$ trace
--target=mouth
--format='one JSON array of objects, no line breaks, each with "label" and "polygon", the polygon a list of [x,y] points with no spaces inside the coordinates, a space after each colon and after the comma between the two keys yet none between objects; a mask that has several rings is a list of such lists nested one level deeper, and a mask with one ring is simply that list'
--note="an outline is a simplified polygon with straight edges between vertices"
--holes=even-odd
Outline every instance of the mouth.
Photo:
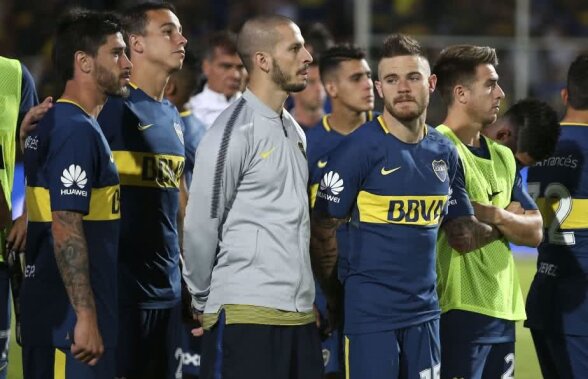
[{"label": "mouth", "polygon": [[183,50],[180,50],[173,52],[179,54],[183,57],[185,57],[185,51]]},{"label": "mouth", "polygon": [[413,98],[399,98],[394,100],[394,104],[410,103],[414,103],[415,101],[415,99]]}]

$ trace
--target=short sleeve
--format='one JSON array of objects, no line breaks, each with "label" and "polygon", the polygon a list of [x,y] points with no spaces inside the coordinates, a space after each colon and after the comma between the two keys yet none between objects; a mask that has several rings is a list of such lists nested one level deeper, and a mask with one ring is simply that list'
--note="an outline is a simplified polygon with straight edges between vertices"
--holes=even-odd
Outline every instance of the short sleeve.
[{"label": "short sleeve", "polygon": [[528,210],[537,210],[538,208],[536,204],[531,197],[527,191],[524,184],[520,171],[517,170],[515,177],[512,193],[511,200],[515,201],[520,203],[523,209]]},{"label": "short sleeve", "polygon": [[24,64],[21,63],[22,72],[21,98],[20,102],[18,124],[19,125],[26,114],[31,108],[39,103],[34,80],[31,74]]},{"label": "short sleeve", "polygon": [[60,125],[52,135],[49,150],[45,173],[50,192],[51,206],[51,211],[75,211],[85,215],[89,213],[91,193],[98,162],[97,141],[95,132],[90,124],[80,124],[64,126]]},{"label": "short sleeve", "polygon": [[465,216],[470,216],[474,214],[474,212],[465,187],[465,176],[461,161],[455,148],[453,146],[450,155],[449,174],[451,178],[448,203],[447,214],[444,220],[449,220]]}]

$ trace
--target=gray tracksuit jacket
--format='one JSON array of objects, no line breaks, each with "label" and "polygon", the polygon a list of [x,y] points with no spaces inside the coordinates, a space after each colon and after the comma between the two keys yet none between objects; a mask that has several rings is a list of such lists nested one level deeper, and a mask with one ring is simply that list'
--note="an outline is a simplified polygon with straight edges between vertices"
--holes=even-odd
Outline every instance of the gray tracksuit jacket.
[{"label": "gray tracksuit jacket", "polygon": [[314,299],[314,284],[309,257],[309,217],[307,187],[308,172],[305,154],[306,144],[304,133],[285,109],[280,116],[262,102],[249,90],[219,116],[199,144],[184,223],[184,277],[193,299],[193,307],[206,313],[215,313],[225,304],[255,305],[293,312],[310,312]]}]

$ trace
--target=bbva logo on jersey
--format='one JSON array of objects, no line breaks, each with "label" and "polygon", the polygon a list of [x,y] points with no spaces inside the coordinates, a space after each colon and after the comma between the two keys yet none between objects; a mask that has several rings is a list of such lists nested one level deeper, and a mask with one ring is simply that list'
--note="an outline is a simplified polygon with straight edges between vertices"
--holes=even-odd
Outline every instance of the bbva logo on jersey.
[{"label": "bbva logo on jersey", "polygon": [[[317,197],[319,197],[336,203],[340,203],[340,199],[337,195],[342,192],[344,188],[343,184],[343,180],[338,173],[332,171],[328,171],[323,177],[320,182],[320,191],[317,192]],[[332,194],[327,193],[327,189],[330,193]]]},{"label": "bbva logo on jersey", "polygon": [[[63,185],[67,189],[61,189],[60,194],[63,195],[77,195],[87,197],[87,191],[83,190],[88,180],[85,171],[78,165],[71,164],[68,168],[64,169],[60,178]],[[79,189],[69,188],[75,184]]]}]

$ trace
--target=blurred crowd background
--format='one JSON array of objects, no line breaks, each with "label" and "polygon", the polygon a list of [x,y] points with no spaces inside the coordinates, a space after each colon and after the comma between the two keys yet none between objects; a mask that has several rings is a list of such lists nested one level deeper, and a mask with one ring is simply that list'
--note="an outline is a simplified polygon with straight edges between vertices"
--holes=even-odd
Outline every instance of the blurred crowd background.
[{"label": "blurred crowd background", "polygon": [[[498,0],[488,1],[466,0],[370,0],[370,35],[368,48],[372,58],[377,58],[377,48],[386,34],[394,32],[412,33],[428,49],[429,57],[433,63],[441,48],[451,43],[467,42],[497,47],[501,61],[498,71],[501,77],[500,83],[507,95],[503,110],[516,100],[514,90],[517,50],[523,48],[517,38],[517,23],[520,23],[521,14],[516,12],[518,2],[527,3],[529,43],[524,46],[528,67],[524,68],[529,77],[524,94],[548,101],[560,112],[563,108],[559,99],[559,91],[563,87],[567,68],[574,57],[583,49],[588,49],[588,0]],[[317,22],[322,23],[332,34],[336,42],[354,41],[355,0],[170,0],[176,7],[188,41],[188,48],[198,57],[208,35],[217,30],[228,29],[236,32],[244,20],[259,13],[274,12],[289,16],[302,27]],[[61,88],[55,81],[50,62],[51,38],[56,20],[65,9],[75,5],[95,9],[121,9],[138,1],[124,0],[0,0],[0,55],[19,58],[29,67],[37,83],[40,98],[59,95]],[[433,97],[428,121],[432,124],[439,122],[443,116],[438,98]]]}]

